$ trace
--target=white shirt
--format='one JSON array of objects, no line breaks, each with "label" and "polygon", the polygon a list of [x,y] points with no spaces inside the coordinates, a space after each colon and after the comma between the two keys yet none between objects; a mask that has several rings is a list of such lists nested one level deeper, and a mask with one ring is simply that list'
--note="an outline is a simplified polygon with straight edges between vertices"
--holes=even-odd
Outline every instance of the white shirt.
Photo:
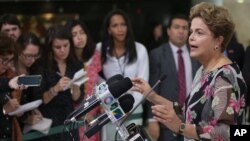
[{"label": "white shirt", "polygon": [[178,70],[178,55],[177,51],[180,49],[182,50],[182,54],[184,62],[185,69],[186,85],[186,95],[187,97],[190,92],[191,92],[192,80],[193,80],[191,59],[190,56],[187,46],[185,44],[184,46],[180,48],[174,45],[173,43],[169,42],[172,52],[172,54],[173,54],[176,66],[176,70]]},{"label": "white shirt", "polygon": [[[135,45],[136,45],[137,59],[136,61],[129,64],[127,64],[128,58],[125,62],[125,56],[121,56],[120,58],[117,58],[108,54],[107,55],[107,60],[103,66],[103,71],[104,75],[107,79],[111,77],[116,74],[120,74],[124,76],[125,77],[133,78],[135,77],[139,77],[145,79],[147,82],[149,78],[149,63],[148,54],[146,49],[145,46],[140,43],[136,42]],[[96,46],[101,46],[101,43]]]}]

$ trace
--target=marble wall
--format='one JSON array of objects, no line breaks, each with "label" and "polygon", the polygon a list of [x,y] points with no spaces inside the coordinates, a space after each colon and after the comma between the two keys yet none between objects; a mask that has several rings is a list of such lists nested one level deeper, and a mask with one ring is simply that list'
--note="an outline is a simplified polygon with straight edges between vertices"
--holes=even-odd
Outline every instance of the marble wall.
[{"label": "marble wall", "polygon": [[[194,5],[203,1],[214,3],[217,5],[221,5],[226,7],[229,10],[236,25],[236,32],[238,40],[241,43],[246,47],[250,45],[250,0],[192,0],[192,5]],[[239,3],[239,1],[243,1],[243,3]]]},{"label": "marble wall", "polygon": [[235,0],[224,0],[223,3],[224,6],[228,8],[236,25],[236,29],[237,37],[240,43],[242,43],[245,47],[249,45],[250,45],[250,0],[243,0],[246,2],[242,3],[237,3],[237,1]]}]

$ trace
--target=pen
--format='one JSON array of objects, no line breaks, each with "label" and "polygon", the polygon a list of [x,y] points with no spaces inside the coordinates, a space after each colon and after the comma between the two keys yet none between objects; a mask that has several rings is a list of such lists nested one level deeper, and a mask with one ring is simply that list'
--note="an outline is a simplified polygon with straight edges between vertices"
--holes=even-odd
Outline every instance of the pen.
[{"label": "pen", "polygon": [[56,74],[57,74],[62,77],[64,77],[60,74],[62,73],[56,72]]},{"label": "pen", "polygon": [[11,100],[10,95],[9,97],[7,93],[6,95],[5,95],[8,100]]}]

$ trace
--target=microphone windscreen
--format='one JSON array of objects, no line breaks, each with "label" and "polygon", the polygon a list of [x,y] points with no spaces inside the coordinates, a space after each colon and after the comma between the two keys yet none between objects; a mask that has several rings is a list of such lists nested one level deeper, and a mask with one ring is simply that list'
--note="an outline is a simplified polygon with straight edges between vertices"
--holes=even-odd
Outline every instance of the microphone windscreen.
[{"label": "microphone windscreen", "polygon": [[126,92],[131,88],[132,88],[133,85],[131,81],[128,77],[125,78],[115,83],[112,83],[112,84],[108,86],[110,93],[115,97],[113,98],[117,98],[121,95]]},{"label": "microphone windscreen", "polygon": [[121,74],[117,74],[109,78],[106,82],[106,83],[108,86],[112,84],[113,83],[119,82],[118,81],[123,79],[123,76]]},{"label": "microphone windscreen", "polygon": [[135,101],[133,96],[129,94],[126,94],[124,95],[118,99],[119,102],[121,107],[125,113],[130,112],[128,111],[132,110],[134,102]]},{"label": "microphone windscreen", "polygon": [[161,82],[165,80],[167,76],[164,74],[163,74],[160,79]]}]

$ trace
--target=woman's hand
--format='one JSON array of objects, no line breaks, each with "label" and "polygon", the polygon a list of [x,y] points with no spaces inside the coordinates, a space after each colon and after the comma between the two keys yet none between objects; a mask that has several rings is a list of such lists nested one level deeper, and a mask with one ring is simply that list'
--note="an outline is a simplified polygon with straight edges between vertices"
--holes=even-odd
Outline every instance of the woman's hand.
[{"label": "woman's hand", "polygon": [[24,76],[24,74],[17,76],[13,78],[9,81],[9,87],[16,90],[22,90],[28,88],[26,86],[22,84],[20,85],[17,83],[18,79],[20,76]]},{"label": "woman's hand", "polygon": [[14,99],[10,99],[3,107],[3,108],[5,112],[5,114],[7,114],[14,111],[15,110],[20,107],[20,105],[17,99],[15,97]]},{"label": "woman's hand", "polygon": [[133,86],[133,90],[137,91],[143,94],[143,95],[150,91],[151,89],[151,87],[148,83],[148,82],[141,78],[135,78],[133,79],[132,80]]},{"label": "woman's hand", "polygon": [[38,109],[34,109],[36,110],[32,110],[30,115],[29,115],[25,121],[25,123],[33,125],[34,124],[36,124],[41,121],[43,117],[41,113]]},{"label": "woman's hand", "polygon": [[94,120],[94,116],[91,114],[89,113],[87,114],[81,118],[83,120],[88,122],[86,123],[89,123]]},{"label": "woman's hand", "polygon": [[182,122],[181,120],[175,112],[173,108],[174,107],[170,107],[165,105],[156,105],[152,106],[152,112],[154,115],[154,119],[155,119],[163,124],[171,130],[176,133],[179,131],[179,128]]},{"label": "woman's hand", "polygon": [[65,90],[65,89],[68,85],[71,80],[70,78],[64,76],[64,77],[61,78],[54,87],[55,92],[57,93]]},{"label": "woman's hand", "polygon": [[73,84],[72,84],[70,88],[72,96],[72,98],[74,101],[78,100],[81,95],[81,93],[80,86]]}]

